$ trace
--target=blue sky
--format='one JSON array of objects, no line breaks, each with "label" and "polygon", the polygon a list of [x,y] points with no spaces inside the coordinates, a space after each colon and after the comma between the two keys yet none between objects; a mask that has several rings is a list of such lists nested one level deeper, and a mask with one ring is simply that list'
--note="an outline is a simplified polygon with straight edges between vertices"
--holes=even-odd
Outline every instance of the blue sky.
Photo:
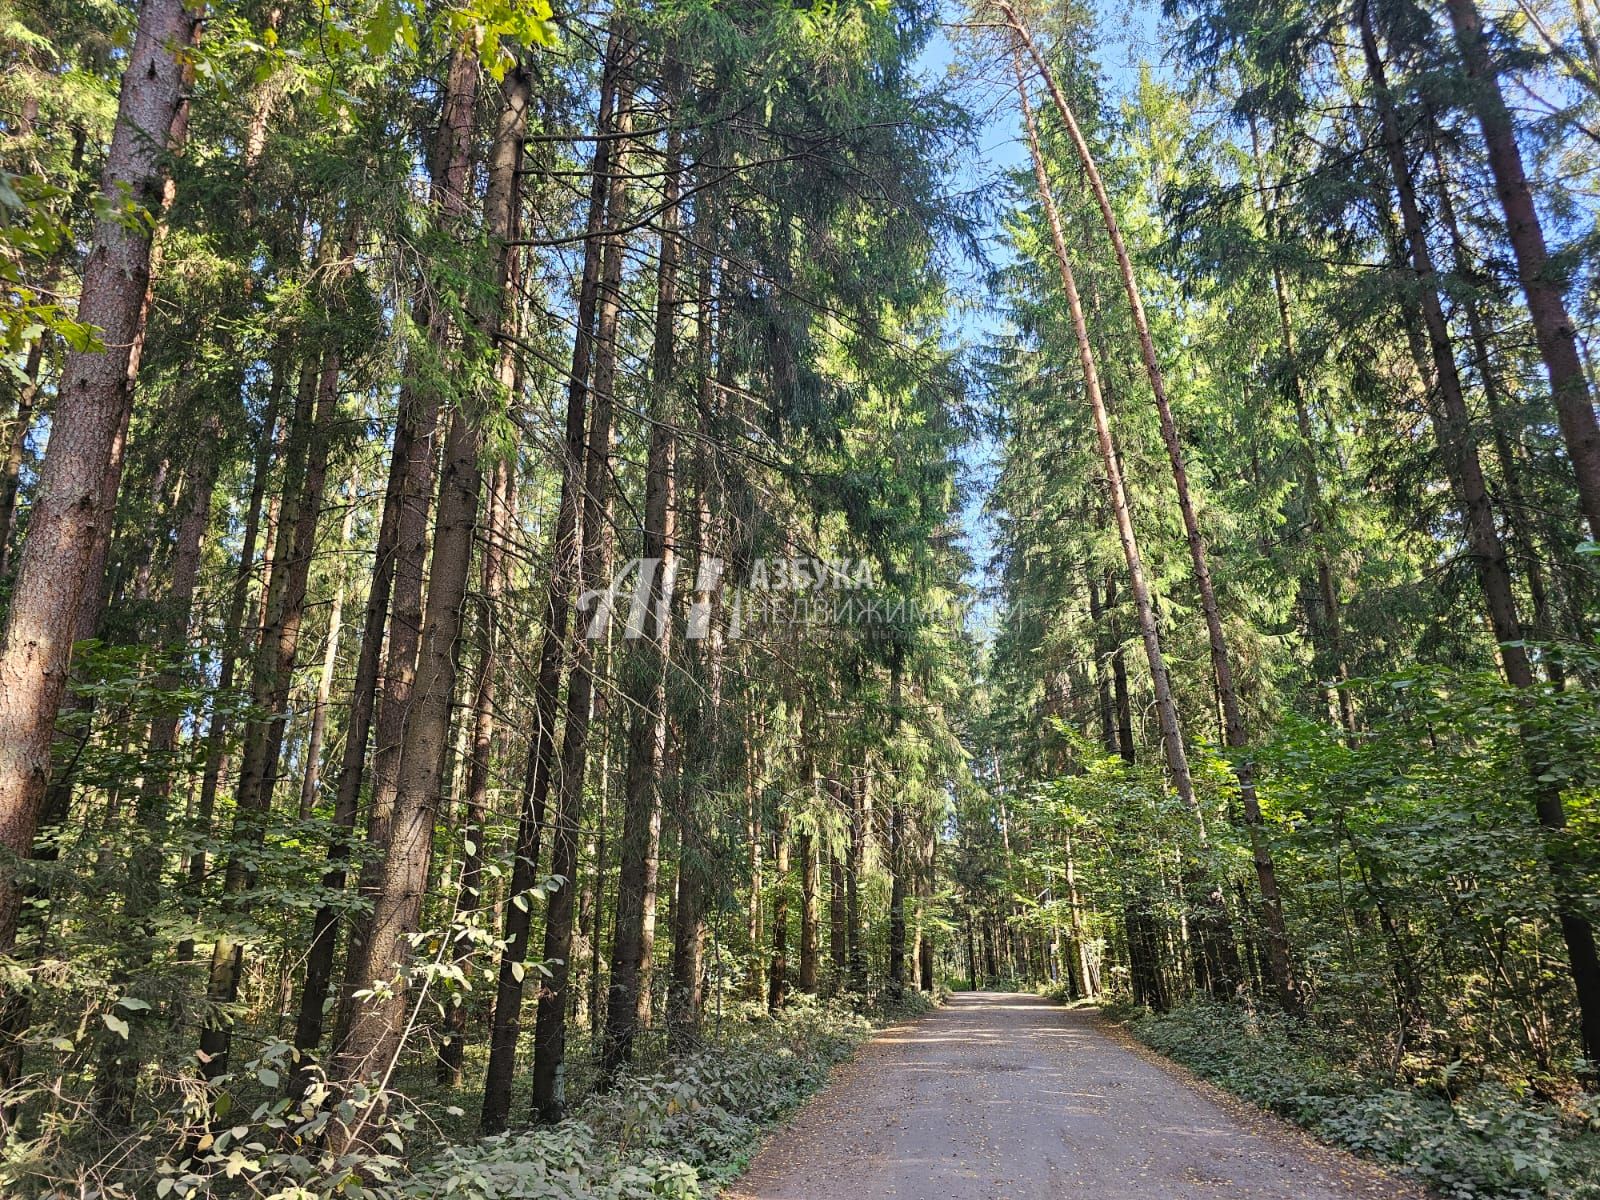
[{"label": "blue sky", "polygon": [[[962,88],[962,98],[981,119],[976,159],[952,167],[952,186],[957,190],[1003,187],[1006,174],[1027,167],[1009,69],[1000,62],[985,70],[986,79],[970,80],[975,64],[963,61],[969,81]],[[1096,56],[1112,101],[1136,88],[1141,64],[1158,66],[1161,59],[1159,5],[1148,0],[1100,0],[1096,5]],[[962,515],[966,544],[976,566],[968,582],[981,591],[994,545],[994,528],[983,511],[994,472],[996,446],[985,438],[971,445],[964,455],[964,482],[971,491]],[[969,303],[954,320],[953,337],[967,345],[980,345],[1002,333],[1002,319],[988,307],[982,286],[981,265],[962,255],[955,284]],[[965,35],[948,27],[935,36],[923,56],[922,69],[931,79],[946,77],[960,56],[954,43]],[[995,619],[993,607],[980,601],[969,616],[969,626],[982,631]],[[990,254],[999,260],[1004,255],[995,228],[985,235]],[[958,5],[946,4],[947,20],[953,20]]]}]

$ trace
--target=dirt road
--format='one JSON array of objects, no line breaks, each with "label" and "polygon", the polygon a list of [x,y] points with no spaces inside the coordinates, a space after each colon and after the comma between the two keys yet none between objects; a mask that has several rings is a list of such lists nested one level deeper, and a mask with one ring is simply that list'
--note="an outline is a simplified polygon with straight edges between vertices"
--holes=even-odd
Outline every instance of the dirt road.
[{"label": "dirt road", "polygon": [[725,1195],[742,1200],[1035,1200],[1062,1197],[1126,1200],[1226,1197],[1307,1200],[1388,1197],[1417,1200],[1423,1193],[1188,1079],[1184,1074],[1128,1043],[1091,1010],[1067,1010],[1031,995],[958,994],[943,1008],[916,1023],[893,1028],[874,1041],[786,1126],[774,1134],[742,1180]]}]

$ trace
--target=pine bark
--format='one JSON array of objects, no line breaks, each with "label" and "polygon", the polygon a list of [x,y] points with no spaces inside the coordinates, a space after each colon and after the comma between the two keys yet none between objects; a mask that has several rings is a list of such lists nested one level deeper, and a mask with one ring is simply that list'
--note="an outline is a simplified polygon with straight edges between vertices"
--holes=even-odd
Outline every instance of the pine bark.
[{"label": "pine bark", "polygon": [[1567,309],[1561,280],[1554,274],[1542,225],[1526,174],[1512,118],[1500,86],[1499,73],[1486,42],[1481,18],[1475,0],[1444,0],[1464,64],[1495,185],[1539,349],[1549,379],[1561,434],[1575,475],[1579,497],[1592,539],[1600,540],[1600,428],[1579,352],[1576,327]]},{"label": "pine bark", "polygon": [[[452,334],[450,317],[423,290],[413,302],[413,320],[425,345],[412,353],[399,401],[402,418],[412,421],[411,458],[403,477],[387,647],[373,739],[372,781],[366,829],[368,845],[377,853],[363,864],[359,887],[369,900],[377,893],[390,841],[400,761],[407,732],[423,631],[430,516],[436,488],[441,394],[427,379],[429,358],[442,374]],[[464,220],[468,209],[473,138],[473,116],[479,89],[479,67],[475,49],[461,40],[452,48],[431,162],[429,205],[442,227],[455,230]],[[352,922],[350,960],[366,957],[361,945],[371,930],[371,913]],[[341,1042],[353,1016],[352,999],[347,988],[341,993],[335,1040]]]},{"label": "pine bark", "polygon": [[[481,906],[491,760],[496,731],[495,702],[499,655],[500,605],[506,589],[507,541],[512,513],[512,462],[496,461],[488,490],[489,504],[481,562],[481,594],[476,617],[477,662],[473,684],[466,794],[464,806],[463,856],[455,914],[460,928],[456,935],[460,947],[455,964],[464,977],[471,978],[474,959],[470,925]],[[446,1013],[444,1041],[439,1050],[439,1082],[452,1088],[460,1085],[467,1038],[468,996],[457,993]]]},{"label": "pine bark", "polygon": [[[1369,0],[1362,0],[1358,12],[1360,39],[1378,110],[1380,135],[1400,206],[1404,236],[1413,270],[1438,393],[1434,422],[1460,511],[1507,681],[1518,690],[1536,685],[1524,644],[1506,556],[1495,523],[1440,297],[1438,277],[1431,258],[1406,148],[1375,32]],[[1539,778],[1546,773],[1535,748],[1526,748],[1538,820],[1546,832],[1546,856],[1554,879],[1559,917],[1578,1003],[1580,1036],[1586,1055],[1600,1062],[1600,958],[1591,924],[1575,903],[1572,893],[1572,840],[1559,787]]]},{"label": "pine bark", "polygon": [[[115,494],[104,496],[105,480],[120,475],[119,435],[131,403],[129,359],[141,332],[150,271],[151,237],[148,223],[122,219],[123,204],[131,202],[150,214],[159,211],[165,178],[164,155],[182,99],[184,68],[178,58],[190,44],[200,17],[180,0],[148,0],[141,8],[118,99],[118,111],[102,181],[107,213],[98,223],[83,276],[77,320],[96,329],[104,350],[68,352],[57,391],[53,422],[0,647],[0,851],[14,861],[29,855],[50,770],[50,747],[65,685],[80,598],[100,583],[90,575],[94,545],[111,520]],[[0,954],[13,950],[22,895],[13,867],[0,868]]]},{"label": "pine bark", "polygon": [[[578,841],[583,819],[583,796],[588,760],[588,743],[597,675],[593,643],[581,621],[572,633],[569,678],[559,766],[556,811],[551,830],[551,875],[560,882],[547,901],[543,956],[549,972],[539,996],[535,1025],[532,1104],[537,1120],[558,1121],[564,1109],[567,1018],[577,887]],[[615,393],[624,244],[614,231],[603,238],[594,344],[595,367],[585,456],[580,560],[575,583],[581,598],[585,587],[603,590],[608,581],[611,540],[607,519],[611,469],[610,449]],[[632,127],[632,43],[620,29],[612,31],[617,55],[613,166],[608,175],[606,211],[611,225],[619,224],[627,204],[628,188],[625,141]],[[599,592],[591,590],[589,598],[600,604]]]},{"label": "pine bark", "polygon": [[[419,928],[422,902],[428,885],[436,811],[444,781],[464,608],[477,526],[485,444],[482,418],[469,407],[484,401],[462,396],[453,409],[446,438],[429,585],[416,678],[397,775],[391,836],[366,940],[352,952],[345,986],[352,991],[401,974],[401,987],[357,1005],[335,1060],[333,1076],[340,1080],[386,1081],[411,1026],[414,1001],[403,974],[410,959],[405,940]],[[490,299],[471,317],[493,360],[496,382],[507,399],[515,381],[512,283],[519,208],[518,179],[532,98],[531,73],[519,62],[506,73],[488,164],[483,223],[493,255]]]},{"label": "pine bark", "polygon": [[[289,461],[285,474],[286,492],[267,590],[266,613],[252,671],[252,701],[259,715],[246,728],[235,795],[232,847],[224,872],[223,907],[225,917],[239,915],[256,880],[254,848],[262,843],[278,776],[291,685],[298,654],[311,563],[326,480],[331,428],[337,411],[340,355],[332,350],[319,362],[314,359],[303,365]],[[243,967],[244,944],[224,928],[214,942],[207,987],[207,1001],[218,1007],[231,1005],[237,998]],[[227,1072],[232,1036],[232,1022],[219,1014],[203,1029],[200,1040],[201,1074],[210,1081]]]},{"label": "pine bark", "polygon": [[662,813],[661,780],[667,733],[665,690],[672,640],[672,598],[677,567],[674,510],[676,459],[676,354],[674,318],[678,286],[678,202],[680,190],[680,130],[668,130],[660,230],[655,321],[651,366],[650,432],[641,552],[643,564],[655,564],[644,630],[632,642],[623,680],[629,723],[625,802],[605,1032],[601,1050],[602,1077],[611,1082],[632,1059],[634,1037],[648,1018],[650,1001],[649,977],[653,954]]},{"label": "pine bark", "polygon": [[551,542],[549,576],[535,695],[534,727],[518,812],[518,825],[503,935],[506,946],[499,965],[480,1127],[485,1134],[502,1131],[509,1119],[517,1040],[520,1036],[524,975],[532,918],[530,891],[539,880],[538,863],[553,768],[561,684],[574,595],[580,585],[581,524],[585,506],[586,421],[590,402],[590,386],[607,208],[612,188],[613,121],[617,85],[616,72],[624,44],[614,26],[609,40],[602,80],[596,146],[593,157],[582,270],[579,283],[574,340],[567,389],[563,452],[560,464],[562,484]]},{"label": "pine bark", "polygon": [[772,832],[772,856],[774,880],[771,931],[771,956],[768,966],[766,1003],[769,1012],[776,1014],[787,1002],[788,991],[789,861],[789,815],[780,806]]}]

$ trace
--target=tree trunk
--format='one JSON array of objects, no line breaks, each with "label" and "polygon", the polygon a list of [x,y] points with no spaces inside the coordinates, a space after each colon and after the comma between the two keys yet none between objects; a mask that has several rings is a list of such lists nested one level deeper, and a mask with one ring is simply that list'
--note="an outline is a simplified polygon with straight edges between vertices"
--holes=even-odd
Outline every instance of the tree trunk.
[{"label": "tree trunk", "polygon": [[[201,16],[179,0],[145,0],[119,93],[118,112],[101,185],[106,203],[84,271],[76,320],[96,330],[104,350],[68,352],[57,391],[52,426],[0,646],[0,852],[16,861],[30,852],[50,770],[50,747],[65,688],[77,610],[83,596],[100,585],[90,574],[95,543],[110,523],[120,469],[120,436],[131,401],[130,358],[141,335],[151,256],[150,223],[122,217],[127,203],[156,215],[162,201],[165,153],[181,101],[185,70],[176,55],[191,42]],[[13,867],[0,868],[0,954],[13,950],[22,895]]]},{"label": "tree trunk", "polygon": [[[205,539],[210,524],[212,499],[220,463],[220,421],[213,417],[204,424],[202,435],[193,450],[186,478],[184,513],[177,527],[172,568],[165,605],[167,613],[163,639],[168,655],[185,655]],[[129,917],[137,922],[151,912],[158,897],[163,856],[162,845],[174,779],[172,757],[177,748],[180,713],[167,710],[152,720],[146,755],[146,770],[138,811],[144,842],[132,858],[127,899]],[[183,684],[179,669],[167,668],[157,682],[157,691],[170,692]]]},{"label": "tree trunk", "polygon": [[672,961],[667,1006],[669,1051],[682,1051],[698,1032],[703,1004],[702,978],[704,970],[704,909],[705,905],[704,864],[697,860],[706,853],[680,834],[677,887],[674,900]]},{"label": "tree trunk", "polygon": [[1122,547],[1151,677],[1166,760],[1173,785],[1186,807],[1195,808],[1192,782],[1151,598],[1118,457],[1113,440],[1081,301],[1041,148],[1019,55],[1014,60],[1020,106],[1023,114],[1039,197],[1047,221],[1064,292],[1071,314],[1082,372],[1106,477],[1108,499]]},{"label": "tree trunk", "polygon": [[[498,626],[501,602],[506,589],[507,545],[513,510],[513,463],[502,459],[494,465],[481,569],[482,596],[477,615],[478,660],[472,691],[471,740],[466,793],[463,861],[456,905],[458,952],[455,965],[467,979],[473,975],[472,931],[465,927],[482,905],[481,894],[492,749],[496,733],[495,693],[498,664]],[[467,1030],[468,996],[457,992],[445,1016],[445,1039],[439,1050],[439,1082],[450,1087],[460,1086]]]},{"label": "tree trunk", "polygon": [[[25,451],[40,393],[46,351],[51,339],[41,334],[31,342],[24,360],[22,385],[19,390],[11,427],[7,432],[5,462],[0,468],[0,582],[9,578],[12,562],[11,538],[15,530],[16,506]],[[43,295],[54,292],[59,283],[67,253],[72,249],[70,243],[62,243],[50,257],[39,279],[39,290]],[[81,169],[87,138],[82,124],[74,124],[73,145],[70,160],[70,177],[77,178]],[[187,102],[181,100],[174,120],[182,124]]]},{"label": "tree trunk", "polygon": [[847,958],[847,990],[859,996],[865,997],[868,981],[865,948],[862,936],[861,907],[861,887],[865,858],[868,813],[865,775],[853,767],[849,790],[849,824],[845,873],[846,894],[845,911]]},{"label": "tree trunk", "polygon": [[1169,1004],[1160,966],[1159,950],[1147,899],[1141,896],[1129,903],[1125,911],[1125,929],[1128,945],[1131,984],[1135,1003],[1146,1006],[1156,1012],[1166,1012]]},{"label": "tree trunk", "polygon": [[[1116,452],[1112,439],[1084,315],[1028,96],[1020,52],[1013,57],[1016,81],[1038,189],[1068,303],[1106,475],[1109,496],[1123,548],[1150,667],[1169,770],[1180,799],[1195,818],[1204,837],[1204,819],[1195,797],[1175,707]],[[1210,636],[1213,668],[1227,718],[1229,745],[1242,749],[1245,738],[1200,537],[1188,495],[1184,467],[1158,367],[1124,245],[1086,145],[1079,145],[1079,153],[1098,199],[1119,260],[1158,407]],[[1204,918],[1212,968],[1210,983],[1219,996],[1230,993],[1233,981],[1228,976],[1230,929],[1220,890],[1190,878],[1188,891],[1205,895],[1198,907]],[[1265,846],[1249,763],[1239,762],[1235,766],[1263,889],[1276,897],[1275,878]],[[1002,4],[1020,39],[1033,54],[1076,145],[1082,141],[1069,109],[1030,39],[1009,8]],[[1278,940],[1282,952],[1279,999],[1291,1012],[1299,1009],[1298,990],[1290,973],[1286,934]]]},{"label": "tree trunk", "polygon": [[591,369],[608,197],[611,191],[612,127],[617,82],[616,70],[622,44],[615,26],[610,35],[602,81],[596,141],[565,416],[565,435],[560,465],[562,484],[551,542],[549,576],[535,695],[534,727],[518,812],[518,827],[503,934],[506,945],[499,966],[480,1128],[485,1134],[503,1131],[508,1123],[517,1042],[520,1036],[524,973],[532,916],[530,890],[537,884],[540,843],[551,782],[560,687],[574,595],[579,585],[581,524],[585,503],[585,445]]},{"label": "tree trunk", "polygon": [[964,908],[965,943],[966,947],[966,960],[969,990],[975,992],[979,989],[977,969],[977,953],[972,912],[974,905],[973,899],[968,896]]},{"label": "tree trunk", "polygon": [[1117,713],[1113,700],[1110,665],[1114,644],[1107,622],[1107,615],[1100,602],[1100,593],[1091,564],[1088,570],[1088,596],[1091,620],[1093,625],[1095,650],[1094,671],[1102,745],[1107,754],[1117,754],[1119,750],[1119,733],[1116,721]]},{"label": "tree trunk", "polygon": [[1090,999],[1096,998],[1098,988],[1090,964],[1084,924],[1082,918],[1081,903],[1076,880],[1076,867],[1072,837],[1069,832],[1064,841],[1064,855],[1065,877],[1068,893],[1070,926],[1072,943],[1071,950],[1077,975],[1080,981],[1083,996]]},{"label": "tree trunk", "polygon": [[[277,448],[276,427],[283,394],[286,390],[286,371],[274,366],[255,457],[240,554],[229,603],[215,696],[231,698],[239,662],[251,646],[244,617],[249,606],[251,581],[255,573],[257,541],[262,541],[262,566],[269,560],[269,547],[261,538],[266,487]],[[227,735],[231,724],[226,713],[213,710],[207,726],[201,786],[195,812],[196,825],[203,836],[209,836],[216,797],[225,766]],[[208,872],[208,856],[202,848],[191,855],[185,885],[185,907],[192,918],[199,910],[203,888]],[[193,937],[181,939],[176,956],[180,962],[192,962],[194,955]]]},{"label": "tree trunk", "polygon": [[1506,559],[1495,525],[1447,325],[1406,150],[1371,21],[1368,1],[1364,0],[1359,9],[1361,41],[1378,105],[1381,137],[1400,204],[1406,248],[1419,284],[1417,291],[1438,392],[1438,409],[1434,414],[1442,454],[1456,492],[1468,543],[1487,601],[1490,619],[1510,681],[1520,687],[1532,682]]},{"label": "tree trunk", "polygon": [[686,633],[698,699],[689,718],[692,730],[684,735],[686,768],[677,790],[676,811],[680,847],[673,919],[673,953],[667,1006],[669,1050],[680,1050],[698,1032],[703,1004],[703,961],[705,912],[711,881],[713,845],[695,805],[698,795],[722,792],[722,665],[724,648],[720,584],[723,565],[720,555],[723,525],[715,510],[713,444],[718,432],[717,397],[713,375],[713,323],[712,288],[717,256],[709,249],[702,260],[697,297],[696,359],[699,439],[695,456],[697,572]]},{"label": "tree trunk", "polygon": [[772,834],[774,890],[771,935],[771,956],[768,970],[767,1009],[775,1014],[786,1004],[788,984],[788,878],[790,854],[788,813],[780,805]]},{"label": "tree trunk", "polygon": [[[412,420],[411,459],[404,473],[382,690],[376,712],[367,841],[376,854],[363,864],[359,882],[361,892],[371,900],[376,895],[390,842],[400,760],[408,728],[423,629],[429,522],[437,478],[440,390],[425,381],[433,369],[443,373],[452,333],[450,316],[423,290],[413,299],[413,320],[426,344],[409,359],[399,403],[402,414]],[[452,47],[432,154],[429,206],[441,226],[454,231],[465,221],[468,206],[474,112],[480,83],[476,50],[460,40]],[[349,957],[352,963],[367,956],[362,947],[373,924],[370,911],[352,922]],[[353,1018],[352,999],[347,988],[341,993],[334,1041],[342,1042]]]},{"label": "tree trunk", "polygon": [[[766,973],[763,957],[763,906],[761,894],[763,885],[763,822],[760,801],[759,750],[745,754],[745,790],[747,857],[749,892],[747,899],[746,940],[749,952],[746,967],[745,989],[750,1000],[758,1002],[764,997]],[[757,723],[747,716],[745,724],[747,745],[758,745],[761,739],[749,732]]]},{"label": "tree trunk", "polygon": [[1539,349],[1548,374],[1560,429],[1576,479],[1579,496],[1592,539],[1600,540],[1600,430],[1578,349],[1576,328],[1566,308],[1561,281],[1553,273],[1541,223],[1526,176],[1513,122],[1500,87],[1499,74],[1485,41],[1480,14],[1474,0],[1444,0],[1471,87],[1471,97],[1485,141],[1486,150]]},{"label": "tree trunk", "polygon": [[[602,786],[598,795],[598,809],[594,823],[597,828],[593,841],[592,869],[594,904],[588,927],[588,972],[586,1001],[589,1015],[590,1033],[597,1031],[602,1020],[603,970],[604,959],[602,941],[606,891],[605,883],[609,858],[607,835],[608,806],[606,789]],[[603,755],[599,773],[602,783],[609,777],[608,756]]]},{"label": "tree trunk", "polygon": [[649,1014],[649,977],[653,954],[662,812],[660,789],[667,730],[665,687],[671,651],[671,602],[677,568],[674,502],[677,443],[674,395],[676,369],[675,316],[678,281],[677,207],[680,188],[680,132],[675,126],[667,133],[651,371],[650,428],[640,572],[651,572],[643,630],[627,630],[633,639],[623,680],[629,723],[625,804],[605,1032],[601,1050],[602,1078],[609,1084],[632,1059],[634,1038]]},{"label": "tree trunk", "polygon": [[[152,719],[138,806],[139,840],[130,856],[124,906],[134,940],[127,959],[135,967],[149,962],[154,950],[150,917],[159,901],[166,829],[173,784],[173,757],[178,745],[179,712],[168,709]],[[210,524],[212,495],[220,463],[220,421],[213,416],[206,422],[187,469],[183,514],[177,528],[162,640],[167,655],[185,655],[205,536]],[[98,1116],[116,1129],[130,1125],[144,1049],[131,1031],[127,1037],[107,1038],[95,1084]],[[158,692],[169,693],[184,684],[180,667],[165,666],[157,681]],[[130,1027],[140,1023],[143,1013],[128,1013]],[[112,977],[116,983],[126,983],[126,967]]]},{"label": "tree trunk", "polygon": [[801,898],[800,957],[797,985],[801,992],[816,996],[818,989],[818,899],[817,895],[818,867],[815,840],[808,830],[800,834],[797,840],[797,849],[800,859]]},{"label": "tree trunk", "polygon": [[[573,630],[570,671],[559,768],[556,812],[551,832],[551,874],[561,881],[547,903],[543,956],[549,974],[539,996],[535,1027],[532,1104],[537,1119],[550,1122],[560,1119],[565,1103],[565,1060],[568,994],[576,901],[576,879],[589,729],[596,680],[593,641],[581,623]],[[583,588],[604,589],[609,571],[610,538],[606,520],[611,470],[610,446],[618,349],[617,340],[624,245],[619,234],[609,233],[603,239],[595,335],[595,367],[584,467],[583,505],[577,528],[581,529],[581,556],[575,581],[583,610]],[[616,66],[613,168],[608,174],[606,210],[619,222],[628,200],[625,139],[631,130],[633,43],[617,25],[611,35]],[[598,591],[588,597],[600,604]]]},{"label": "tree trunk", "polygon": [[[891,778],[892,793],[889,804],[887,860],[886,864],[891,876],[888,941],[888,991],[894,999],[904,991],[907,979],[906,898],[908,886],[905,839],[906,816],[902,791]],[[889,690],[890,725],[889,736],[892,745],[899,732],[902,716],[903,663],[899,646],[891,652]]]},{"label": "tree trunk", "polygon": [[[1490,350],[1490,341],[1476,297],[1468,295],[1462,302],[1473,352],[1481,378],[1495,452],[1504,482],[1507,503],[1502,506],[1506,523],[1526,563],[1527,582],[1534,613],[1535,632],[1541,637],[1553,637],[1554,630],[1536,540],[1528,527],[1531,511],[1521,480],[1521,472],[1505,421],[1500,386]],[[1458,225],[1445,166],[1436,136],[1429,136],[1436,170],[1439,215],[1451,240],[1453,266],[1456,274],[1464,279],[1471,275],[1467,247]],[[1546,664],[1550,681],[1558,687],[1564,682],[1560,663],[1552,659]]]},{"label": "tree trunk", "polygon": [[[845,990],[847,970],[846,900],[845,859],[836,849],[829,852],[829,941],[830,963],[829,994],[835,995]],[[835,797],[835,804],[842,804],[842,792],[836,778],[830,778],[829,785]],[[851,836],[847,828],[846,837]]]},{"label": "tree trunk", "polygon": [[[1279,1001],[1288,1011],[1299,1012],[1302,1006],[1299,984],[1294,972],[1270,848],[1266,844],[1254,782],[1254,766],[1244,754],[1250,740],[1238,699],[1229,652],[1208,564],[1208,555],[1190,494],[1185,461],[1133,267],[1118,222],[1092,154],[1061,89],[1028,30],[1006,0],[1000,5],[1036,65],[1072,142],[1097,203],[1114,252],[1139,343],[1140,352],[1157,410],[1162,438],[1167,453],[1207,631],[1215,683],[1223,713],[1226,744],[1237,753],[1233,764],[1264,902],[1264,912],[1272,948],[1271,972]],[[1211,889],[1207,922],[1214,924],[1217,943],[1231,942],[1226,908],[1219,889]],[[1035,172],[1041,175],[1041,190],[1048,190],[1041,162]],[[1018,62],[1019,90],[1026,91]],[[1233,981],[1219,980],[1222,989]],[[1030,138],[1037,145],[1036,131]]]},{"label": "tree trunk", "polygon": [[[1435,421],[1443,455],[1456,495],[1508,682],[1517,690],[1535,686],[1524,645],[1505,553],[1496,529],[1449,336],[1407,154],[1374,31],[1369,0],[1361,0],[1359,20],[1364,57],[1377,102],[1381,136],[1399,200],[1406,243],[1419,286],[1418,295],[1438,386],[1440,410]],[[1573,902],[1570,879],[1573,848],[1559,786],[1539,780],[1545,772],[1536,749],[1526,747],[1538,818],[1546,833],[1546,854],[1554,879],[1560,921],[1578,1002],[1581,1038],[1587,1056],[1600,1062],[1600,961],[1591,924]]]},{"label": "tree trunk", "polygon": [[[1323,644],[1323,660],[1333,669],[1339,719],[1346,732],[1353,733],[1356,727],[1353,696],[1347,685],[1349,672],[1344,650],[1339,596],[1327,542],[1332,518],[1322,494],[1315,437],[1298,362],[1287,280],[1280,264],[1274,259],[1272,266],[1273,288],[1287,372],[1287,379],[1301,447],[1301,480],[1313,528],[1316,582],[1323,618],[1313,632]],[[1253,119],[1250,125],[1252,156],[1256,173],[1256,191],[1266,234],[1275,241],[1280,237],[1275,215],[1268,203],[1257,130]]]},{"label": "tree trunk", "polygon": [[[399,524],[415,442],[415,426],[403,411],[397,420],[369,590],[364,611],[360,648],[349,700],[345,738],[335,796],[333,830],[322,887],[335,895],[345,889],[374,710],[390,595],[395,575]],[[294,1039],[303,1066],[297,1077],[302,1086],[313,1055],[320,1045],[333,970],[342,904],[325,902],[314,915]]]},{"label": "tree trunk", "polygon": [[[409,957],[405,939],[417,930],[429,873],[435,818],[449,743],[450,717],[457,676],[460,637],[482,482],[483,429],[462,401],[453,410],[447,435],[428,592],[416,679],[398,771],[390,839],[367,937],[352,953],[346,980],[347,993],[403,973]],[[519,205],[518,177],[531,103],[531,75],[519,62],[506,74],[489,157],[483,223],[494,258],[490,300],[472,319],[493,357],[496,380],[507,397],[515,381],[512,284]],[[411,1023],[411,999],[402,974],[399,987],[356,1006],[332,1073],[342,1081],[364,1079],[383,1086],[400,1052]],[[359,1136],[360,1120],[348,1133],[351,1141]]]},{"label": "tree trunk", "polygon": [[1135,761],[1136,755],[1132,718],[1132,708],[1128,682],[1126,655],[1123,645],[1119,623],[1116,616],[1117,598],[1114,573],[1108,566],[1105,576],[1105,608],[1109,623],[1109,635],[1112,645],[1111,658],[1114,701],[1117,715],[1117,750],[1122,760],[1130,765]]},{"label": "tree trunk", "polygon": [[344,556],[349,543],[355,509],[353,480],[346,497],[347,503],[339,540],[340,565],[337,570],[324,652],[314,700],[311,725],[305,750],[305,764],[299,803],[299,814],[302,821],[309,819],[314,812],[321,779],[320,763],[326,732],[327,713],[337,661],[347,577]]},{"label": "tree trunk", "polygon": [[[285,496],[267,593],[266,614],[252,675],[252,701],[259,715],[247,726],[236,788],[232,846],[224,874],[224,913],[236,915],[255,882],[254,847],[261,843],[271,806],[305,606],[307,585],[326,478],[330,428],[337,409],[339,355],[330,351],[320,371],[314,360],[303,366],[289,458],[285,471]],[[243,966],[243,945],[223,929],[214,942],[206,996],[213,1005],[230,1005],[236,1000]],[[227,1071],[232,1029],[226,1018],[217,1018],[203,1029],[200,1041],[202,1076],[211,1081]]]}]

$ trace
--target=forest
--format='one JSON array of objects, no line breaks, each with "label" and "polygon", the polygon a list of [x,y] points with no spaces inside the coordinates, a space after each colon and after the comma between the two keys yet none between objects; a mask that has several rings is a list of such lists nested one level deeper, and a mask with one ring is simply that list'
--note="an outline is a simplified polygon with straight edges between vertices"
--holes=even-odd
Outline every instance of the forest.
[{"label": "forest", "polygon": [[734,1184],[766,1134],[875,1034],[968,992],[1032,992],[1084,1007],[1226,1090],[1450,1197],[1600,1197],[1600,270],[1600,5],[1587,0],[487,0],[0,0],[0,1194],[13,1197],[711,1197]]}]

